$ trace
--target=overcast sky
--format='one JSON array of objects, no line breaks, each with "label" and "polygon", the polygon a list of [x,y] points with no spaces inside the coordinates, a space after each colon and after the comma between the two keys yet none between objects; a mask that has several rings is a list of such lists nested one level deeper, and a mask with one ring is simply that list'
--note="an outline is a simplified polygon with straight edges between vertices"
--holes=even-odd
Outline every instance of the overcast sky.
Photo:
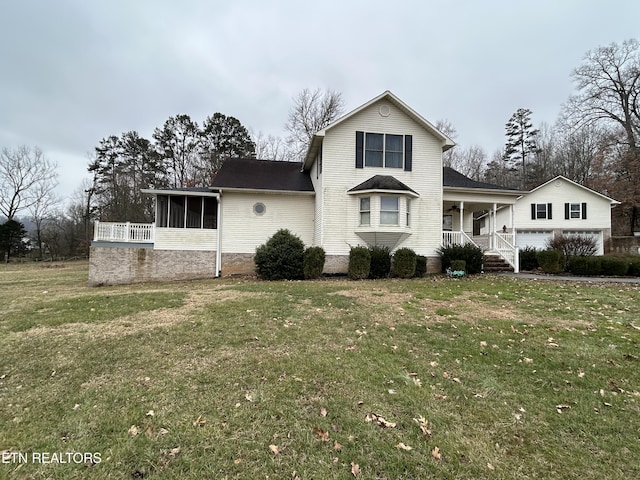
[{"label": "overcast sky", "polygon": [[457,129],[457,142],[463,146],[479,145],[490,155],[504,144],[504,124],[518,107],[532,109],[534,124],[555,122],[562,105],[573,90],[570,74],[590,49],[640,36],[640,2],[633,0],[537,0],[363,1],[173,0],[0,0],[0,147],[39,146],[47,158],[59,164],[60,195],[70,195],[87,175],[88,155],[103,137],[136,129],[146,139],[172,115],[185,113],[199,123],[216,111],[235,117],[252,131],[285,136],[284,127],[293,97],[304,88],[332,89],[341,92],[349,111],[388,89],[431,122],[447,118]]}]

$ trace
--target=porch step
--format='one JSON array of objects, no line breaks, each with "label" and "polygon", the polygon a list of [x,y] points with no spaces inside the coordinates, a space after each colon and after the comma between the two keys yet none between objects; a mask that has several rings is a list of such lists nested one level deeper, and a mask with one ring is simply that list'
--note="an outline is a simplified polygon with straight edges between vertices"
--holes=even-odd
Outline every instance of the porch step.
[{"label": "porch step", "polygon": [[493,272],[513,272],[514,270],[512,266],[505,260],[500,256],[496,254],[486,253],[484,257],[484,272],[492,273]]}]

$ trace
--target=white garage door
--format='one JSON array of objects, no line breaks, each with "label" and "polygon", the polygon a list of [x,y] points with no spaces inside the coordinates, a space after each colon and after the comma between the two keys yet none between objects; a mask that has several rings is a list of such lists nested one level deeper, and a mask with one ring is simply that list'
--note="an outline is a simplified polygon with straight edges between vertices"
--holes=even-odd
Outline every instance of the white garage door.
[{"label": "white garage door", "polygon": [[516,234],[516,244],[519,248],[532,247],[541,250],[547,249],[547,241],[553,237],[553,233],[550,231],[540,231],[518,230]]},{"label": "white garage door", "polygon": [[597,248],[596,255],[603,255],[604,253],[602,237],[602,231],[585,231],[563,230],[563,235],[579,235],[585,237],[592,238],[596,243]]}]

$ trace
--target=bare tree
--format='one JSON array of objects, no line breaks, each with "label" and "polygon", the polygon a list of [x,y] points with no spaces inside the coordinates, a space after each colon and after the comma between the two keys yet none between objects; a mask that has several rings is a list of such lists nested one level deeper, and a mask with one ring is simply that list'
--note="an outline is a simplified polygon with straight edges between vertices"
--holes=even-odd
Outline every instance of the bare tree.
[{"label": "bare tree", "polygon": [[310,144],[313,135],[338,118],[344,110],[344,102],[340,93],[331,90],[323,91],[319,89],[314,90],[304,89],[293,98],[294,103],[290,111],[288,120],[286,124],[286,129],[289,133],[287,140],[294,158],[300,161],[304,156]]},{"label": "bare tree", "polygon": [[52,192],[57,185],[57,179],[56,164],[47,160],[40,149],[22,146],[16,149],[3,148],[0,152],[0,213],[10,220],[20,211],[30,208]]},{"label": "bare tree", "polygon": [[574,70],[573,77],[578,93],[570,97],[564,108],[564,122],[575,127],[598,124],[606,127],[622,129],[623,134],[621,141],[625,148],[621,151],[616,167],[616,193],[621,201],[623,213],[628,219],[630,232],[640,223],[640,42],[635,39],[625,40],[620,46],[616,43],[587,52],[582,65]]},{"label": "bare tree", "polygon": [[54,214],[54,212],[60,202],[60,198],[51,191],[42,191],[44,187],[40,184],[35,187],[37,199],[29,208],[30,216],[35,225],[35,237],[34,239],[41,259],[43,256],[43,248],[44,244],[43,237],[43,229],[46,222],[51,219]]},{"label": "bare tree", "polygon": [[265,136],[261,131],[256,134],[252,132],[251,136],[255,144],[256,158],[266,160],[289,161],[291,155],[288,147],[285,141],[281,137],[270,134]]}]

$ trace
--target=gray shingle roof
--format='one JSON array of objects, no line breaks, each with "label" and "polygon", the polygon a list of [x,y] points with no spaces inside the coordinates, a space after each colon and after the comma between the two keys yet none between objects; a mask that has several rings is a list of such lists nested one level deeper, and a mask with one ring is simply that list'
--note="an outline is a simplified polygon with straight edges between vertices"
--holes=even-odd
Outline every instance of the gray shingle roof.
[{"label": "gray shingle roof", "polygon": [[350,189],[349,192],[372,190],[385,190],[408,191],[418,194],[414,190],[409,187],[392,176],[380,175],[375,175],[364,182]]},{"label": "gray shingle roof", "polygon": [[211,186],[218,189],[231,188],[262,190],[290,191],[303,192],[313,192],[314,190],[309,174],[301,171],[303,165],[298,162],[289,162],[262,160],[242,158],[234,158],[226,160],[214,180]]},{"label": "gray shingle roof", "polygon": [[455,170],[449,167],[443,167],[443,186],[446,187],[472,188],[502,190],[513,190],[508,187],[505,187],[483,182],[476,181],[469,178]]}]

